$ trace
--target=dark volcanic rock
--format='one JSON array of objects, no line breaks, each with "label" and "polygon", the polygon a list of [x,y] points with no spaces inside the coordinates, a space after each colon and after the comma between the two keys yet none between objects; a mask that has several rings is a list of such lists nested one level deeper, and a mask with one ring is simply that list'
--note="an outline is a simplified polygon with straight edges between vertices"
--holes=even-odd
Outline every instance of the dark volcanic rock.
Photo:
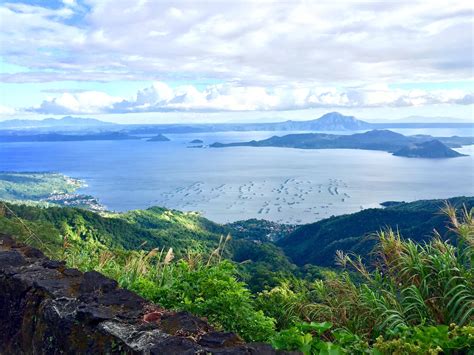
[{"label": "dark volcanic rock", "polygon": [[242,339],[233,333],[217,332],[211,332],[206,334],[205,334],[200,338],[199,343],[200,345],[212,347],[219,347],[228,346],[239,345],[243,343]]},{"label": "dark volcanic rock", "polygon": [[152,354],[276,354],[276,351],[266,344],[245,344],[236,334],[217,332],[205,321],[186,312],[168,312],[149,302],[132,292],[119,288],[116,282],[94,271],[83,273],[74,269],[66,268],[64,263],[47,259],[40,251],[20,243],[16,243],[14,239],[0,234],[0,354],[93,354],[97,353]]},{"label": "dark volcanic rock", "polygon": [[199,318],[189,317],[189,313],[181,311],[181,312],[165,314],[161,316],[160,325],[161,328],[168,333],[174,335],[178,334],[182,336],[193,336],[195,337],[205,333],[213,330],[208,323]]}]

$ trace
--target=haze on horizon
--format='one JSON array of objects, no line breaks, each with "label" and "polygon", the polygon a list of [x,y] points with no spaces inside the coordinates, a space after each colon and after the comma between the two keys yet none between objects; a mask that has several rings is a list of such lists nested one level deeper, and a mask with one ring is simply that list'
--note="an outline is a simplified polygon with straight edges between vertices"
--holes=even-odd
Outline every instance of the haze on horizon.
[{"label": "haze on horizon", "polygon": [[59,117],[71,115],[124,123],[215,122],[261,122],[314,119],[327,112],[336,111],[370,121],[396,120],[411,116],[473,121],[474,85],[473,5],[464,0],[451,1],[449,7],[440,2],[418,1],[338,1],[267,1],[256,3],[248,1],[213,1],[205,2],[177,1],[35,0],[7,1],[0,3],[0,119]]}]

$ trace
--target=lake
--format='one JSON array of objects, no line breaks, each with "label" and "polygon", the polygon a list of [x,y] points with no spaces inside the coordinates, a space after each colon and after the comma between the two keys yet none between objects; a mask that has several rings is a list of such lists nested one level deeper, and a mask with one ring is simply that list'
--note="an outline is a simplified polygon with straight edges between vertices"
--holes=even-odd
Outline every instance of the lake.
[{"label": "lake", "polygon": [[[21,143],[0,144],[0,171],[54,171],[85,180],[88,185],[79,192],[94,195],[111,210],[121,211],[144,208],[156,205],[188,211],[199,211],[206,217],[219,223],[251,218],[259,218],[288,223],[309,223],[327,217],[379,206],[380,202],[390,200],[407,201],[468,195],[474,195],[474,149],[467,146],[458,150],[471,156],[449,159],[418,159],[397,157],[385,152],[358,150],[305,150],[286,148],[267,148],[237,147],[221,149],[203,148],[188,148],[190,140],[202,139],[205,143],[243,141],[266,138],[273,135],[289,134],[293,132],[224,132],[226,133],[170,134],[171,142],[115,141]],[[462,134],[453,131],[417,132],[410,130],[409,134],[424,133],[440,135]]]}]

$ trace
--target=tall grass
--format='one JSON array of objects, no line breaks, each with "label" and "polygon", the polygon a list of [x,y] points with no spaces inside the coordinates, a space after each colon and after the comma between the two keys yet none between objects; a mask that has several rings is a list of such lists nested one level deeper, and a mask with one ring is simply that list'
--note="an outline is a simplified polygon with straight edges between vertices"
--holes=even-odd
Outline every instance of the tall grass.
[{"label": "tall grass", "polygon": [[444,213],[449,217],[452,240],[444,240],[435,232],[432,240],[424,244],[418,244],[408,239],[403,239],[397,231],[389,229],[377,233],[378,245],[375,251],[375,264],[368,268],[360,256],[337,252],[336,261],[344,270],[340,273],[326,273],[326,280],[316,280],[304,297],[300,297],[287,286],[283,285],[261,295],[263,302],[277,302],[280,306],[272,308],[273,313],[277,318],[279,314],[276,309],[285,309],[285,319],[278,324],[289,324],[296,318],[302,321],[315,322],[329,321],[338,329],[345,329],[372,342],[379,336],[390,337],[405,329],[412,327],[424,327],[453,324],[459,327],[473,325],[474,319],[474,275],[472,269],[473,262],[474,230],[473,212],[465,209],[458,213],[450,206],[446,206]]},{"label": "tall grass", "polygon": [[183,258],[175,260],[173,249],[164,250],[138,251],[110,250],[93,241],[77,242],[65,248],[64,257],[70,266],[78,268],[84,271],[96,270],[118,281],[120,286],[132,290],[167,309],[174,310],[186,310],[199,316],[207,317],[210,322],[218,328],[236,332],[249,341],[266,341],[274,331],[274,320],[264,315],[262,311],[256,309],[252,295],[244,283],[238,281],[236,266],[223,258],[224,249],[231,236],[221,237],[217,248],[208,256],[188,250]]}]

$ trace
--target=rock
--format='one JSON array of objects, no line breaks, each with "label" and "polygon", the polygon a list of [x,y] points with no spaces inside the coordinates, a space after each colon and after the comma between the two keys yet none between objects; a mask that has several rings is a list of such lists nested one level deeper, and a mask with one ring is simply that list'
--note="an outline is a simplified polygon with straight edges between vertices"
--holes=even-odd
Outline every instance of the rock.
[{"label": "rock", "polygon": [[243,343],[242,339],[234,333],[220,332],[209,332],[209,333],[202,335],[198,343],[201,345],[208,347],[215,347],[213,348],[219,347],[232,346],[244,344]]},{"label": "rock", "polygon": [[[150,349],[150,354],[163,355],[161,354],[174,355],[183,355],[200,354],[203,350],[199,345],[189,339],[185,338],[174,337],[170,338],[166,338],[161,342]],[[236,352],[233,353],[237,354]]]},{"label": "rock", "polygon": [[106,293],[109,291],[116,289],[118,285],[116,281],[108,278],[99,273],[95,271],[91,271],[83,273],[83,279],[80,286],[79,290],[81,294],[102,293]]},{"label": "rock", "polygon": [[10,236],[0,235],[0,354],[58,354],[62,353],[77,354],[116,353],[135,354],[277,354],[268,344],[246,344],[235,334],[215,331],[207,322],[186,312],[171,312],[162,309],[130,291],[119,288],[116,282],[95,271],[83,273],[78,270],[65,267],[64,262],[52,261],[47,258],[38,250],[17,242]]},{"label": "rock", "polygon": [[161,316],[160,325],[167,333],[174,335],[178,334],[182,336],[193,336],[195,337],[207,332],[212,331],[212,328],[204,321],[191,315],[190,313],[182,311],[183,312],[171,313],[165,314]]},{"label": "rock", "polygon": [[43,267],[51,269],[57,269],[61,268],[65,266],[65,262],[64,261],[48,260],[47,260],[42,263],[42,265]]},{"label": "rock", "polygon": [[26,261],[24,257],[19,252],[15,251],[11,251],[9,252],[1,253],[0,256],[0,264],[6,265],[4,266],[6,267],[12,267],[24,265],[26,264]]}]

